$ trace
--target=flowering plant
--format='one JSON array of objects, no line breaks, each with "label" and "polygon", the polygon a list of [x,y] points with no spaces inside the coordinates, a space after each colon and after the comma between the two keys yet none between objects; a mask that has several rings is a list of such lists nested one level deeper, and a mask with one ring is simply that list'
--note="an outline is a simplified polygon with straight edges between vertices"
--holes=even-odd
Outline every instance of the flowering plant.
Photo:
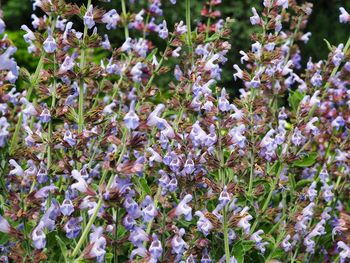
[{"label": "flowering plant", "polygon": [[[153,0],[141,10],[133,10],[133,1],[120,0],[120,10],[105,10],[90,3],[80,6],[60,0],[34,0],[33,9],[42,9],[43,16],[32,15],[32,26],[22,25],[29,53],[40,58],[35,72],[20,68],[12,57],[17,48],[4,33],[6,23],[0,18],[0,34],[4,34],[0,42],[1,178],[0,254],[2,262],[89,262],[255,262],[345,262],[350,260],[349,174],[350,156],[349,123],[350,41],[334,46],[326,42],[330,57],[314,63],[311,58],[303,69],[299,44],[307,43],[312,33],[303,32],[313,8],[311,3],[297,4],[295,0],[264,0],[262,14],[253,7],[250,23],[258,29],[252,36],[251,51],[240,51],[242,65],[234,64],[233,87],[239,87],[240,96],[232,99],[220,84],[223,63],[227,63],[231,18],[222,18],[217,8],[221,0],[206,1],[196,27],[191,24],[191,0],[185,0],[186,20],[170,26],[163,18],[162,6],[177,5],[176,0],[167,1]],[[120,47],[109,41],[108,35],[98,32],[120,30],[124,32],[125,41]],[[340,23],[350,23],[350,16],[344,8],[340,8]],[[155,36],[164,42],[164,49],[155,47],[148,36]],[[94,59],[102,49],[105,55],[99,62]],[[160,85],[162,77],[170,80],[166,87]],[[78,18],[82,21],[83,29],[80,33]]]}]

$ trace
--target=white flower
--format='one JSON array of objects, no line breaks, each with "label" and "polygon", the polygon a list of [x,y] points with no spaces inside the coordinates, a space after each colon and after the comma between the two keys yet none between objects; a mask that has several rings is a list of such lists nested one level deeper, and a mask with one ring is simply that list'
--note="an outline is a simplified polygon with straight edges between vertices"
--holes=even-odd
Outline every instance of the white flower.
[{"label": "white flower", "polygon": [[349,23],[350,21],[350,14],[342,7],[339,8],[339,9],[341,13],[339,16],[339,19],[340,23]]}]

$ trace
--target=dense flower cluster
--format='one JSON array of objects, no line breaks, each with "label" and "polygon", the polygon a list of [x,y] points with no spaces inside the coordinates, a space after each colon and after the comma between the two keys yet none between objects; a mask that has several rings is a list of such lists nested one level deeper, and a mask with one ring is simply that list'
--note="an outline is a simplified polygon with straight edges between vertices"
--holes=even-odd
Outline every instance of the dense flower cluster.
[{"label": "dense flower cluster", "polygon": [[[40,59],[34,74],[18,67],[12,56],[17,50],[5,34],[5,25],[0,12],[0,108],[1,185],[0,248],[1,262],[71,262],[76,261],[129,262],[346,262],[350,260],[349,172],[350,168],[350,91],[350,42],[333,46],[327,42],[329,58],[315,62],[310,58],[304,68],[298,44],[308,42],[311,32],[303,32],[313,8],[311,3],[298,4],[295,0],[264,0],[262,13],[253,8],[250,22],[257,30],[252,36],[251,50],[240,51],[240,64],[233,65],[233,87],[239,87],[240,97],[229,98],[228,90],[220,86],[222,67],[228,60],[231,18],[222,18],[217,8],[222,0],[209,0],[204,5],[196,26],[191,25],[191,0],[184,1],[186,20],[170,26],[162,17],[164,5],[170,7],[177,1],[148,0],[149,5],[140,10],[132,10],[132,1],[121,0],[120,10],[105,10],[87,0],[87,4],[80,6],[60,0],[34,0],[33,9],[42,11],[43,17],[32,14],[33,24],[21,26],[29,52]],[[98,33],[112,30],[124,31],[125,41],[120,46],[110,42],[108,35]],[[340,8],[340,23],[350,23],[350,16],[344,8]],[[164,50],[157,50],[148,35],[164,43]],[[171,79],[166,87],[159,85],[161,78]],[[105,56],[96,62],[95,54],[102,51]]]}]

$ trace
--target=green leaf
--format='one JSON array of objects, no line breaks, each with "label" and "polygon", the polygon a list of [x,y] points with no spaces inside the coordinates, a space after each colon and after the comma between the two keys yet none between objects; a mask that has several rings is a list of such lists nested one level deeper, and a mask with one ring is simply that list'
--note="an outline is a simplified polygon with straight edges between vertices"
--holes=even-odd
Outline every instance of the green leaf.
[{"label": "green leaf", "polygon": [[138,178],[139,184],[141,187],[143,191],[149,195],[153,194],[152,193],[150,188],[149,187],[146,179],[142,177],[143,178],[139,178],[139,180]]},{"label": "green leaf", "polygon": [[146,59],[148,60],[146,61],[152,61],[153,60],[153,56],[158,52],[158,48],[156,48],[152,50],[152,52],[148,55]]},{"label": "green leaf", "polygon": [[300,167],[309,167],[313,165],[316,161],[317,157],[317,153],[312,153],[306,156],[301,159],[294,162],[293,161],[293,166]]},{"label": "green leaf", "polygon": [[220,34],[219,33],[215,33],[209,37],[204,41],[207,42],[205,43],[214,41],[220,38]]},{"label": "green leaf", "polygon": [[296,189],[295,175],[290,173],[289,176],[289,180],[291,183],[292,188],[293,190]]},{"label": "green leaf", "polygon": [[65,244],[65,242],[63,242],[61,238],[57,235],[55,237],[60,248],[63,256],[65,260],[66,263],[67,261],[67,248]]},{"label": "green leaf", "polygon": [[304,179],[306,180],[301,180],[296,183],[296,190],[305,186],[311,184],[312,181],[308,180]]},{"label": "green leaf", "polygon": [[277,174],[278,171],[280,166],[280,162],[278,161],[276,161],[271,167],[269,163],[268,162],[267,174],[269,175],[273,175]]},{"label": "green leaf", "polygon": [[4,233],[0,233],[0,245],[2,245],[6,244],[9,238],[9,236],[8,235]]},{"label": "green leaf", "polygon": [[244,252],[242,241],[239,241],[233,246],[231,251],[232,251],[234,256],[238,263],[243,263],[244,261],[245,250]]},{"label": "green leaf", "polygon": [[327,46],[330,51],[333,51],[332,46],[327,39],[323,39],[325,42]]},{"label": "green leaf", "polygon": [[294,113],[296,113],[297,110],[300,103],[304,96],[304,94],[296,90],[297,91],[291,91],[289,95],[288,101]]},{"label": "green leaf", "polygon": [[113,253],[106,253],[105,256],[105,262],[109,262],[108,263],[112,262],[114,256]]}]

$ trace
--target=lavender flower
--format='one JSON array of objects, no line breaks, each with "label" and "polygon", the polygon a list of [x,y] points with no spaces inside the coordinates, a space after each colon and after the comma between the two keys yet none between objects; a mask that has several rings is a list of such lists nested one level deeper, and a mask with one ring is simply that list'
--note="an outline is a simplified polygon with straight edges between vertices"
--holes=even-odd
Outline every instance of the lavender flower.
[{"label": "lavender flower", "polygon": [[84,19],[84,25],[88,27],[88,29],[90,29],[95,26],[94,16],[93,11],[93,5],[89,5],[87,9],[83,19]]},{"label": "lavender flower", "polygon": [[48,32],[48,36],[46,40],[45,40],[43,44],[43,49],[44,47],[45,52],[49,53],[53,53],[57,49],[57,45],[55,40],[52,35],[51,29],[49,27]]},{"label": "lavender flower", "polygon": [[139,125],[139,117],[136,115],[135,110],[135,101],[132,101],[130,105],[129,112],[125,115],[124,120],[124,122],[127,128],[130,129],[136,129]]},{"label": "lavender flower", "polygon": [[191,200],[192,202],[192,195],[188,194],[180,201],[180,202],[177,206],[175,210],[175,215],[178,216],[184,215],[186,221],[191,221],[192,219],[192,209],[188,204]]},{"label": "lavender flower", "polygon": [[342,7],[339,8],[339,9],[341,13],[339,16],[339,19],[340,23],[349,23],[350,21],[350,14]]},{"label": "lavender flower", "polygon": [[113,9],[104,14],[102,18],[102,22],[106,24],[106,28],[109,30],[114,29],[116,29],[117,25],[117,24],[120,20],[120,16],[119,15],[115,9]]}]

